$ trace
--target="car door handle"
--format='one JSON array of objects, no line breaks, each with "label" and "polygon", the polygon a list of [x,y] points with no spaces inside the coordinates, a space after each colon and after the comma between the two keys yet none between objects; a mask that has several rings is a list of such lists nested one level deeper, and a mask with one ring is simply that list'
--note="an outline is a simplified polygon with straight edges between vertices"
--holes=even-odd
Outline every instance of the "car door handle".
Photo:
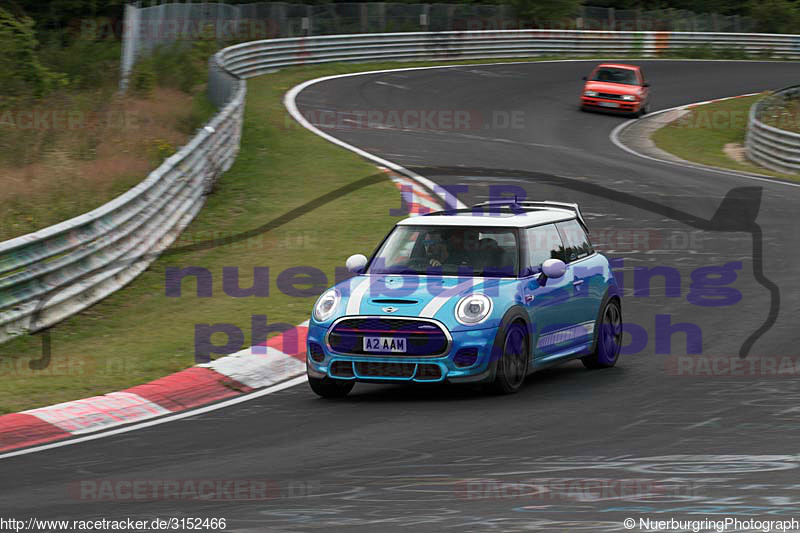
[{"label": "car door handle", "polygon": [[573,283],[574,286],[579,286],[583,284],[584,282],[584,280],[580,279],[579,280],[575,280]]}]

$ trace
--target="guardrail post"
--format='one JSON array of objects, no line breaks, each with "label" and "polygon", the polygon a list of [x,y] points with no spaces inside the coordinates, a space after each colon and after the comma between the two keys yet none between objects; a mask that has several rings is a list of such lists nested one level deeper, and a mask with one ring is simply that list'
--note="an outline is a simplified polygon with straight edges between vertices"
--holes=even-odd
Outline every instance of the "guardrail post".
[{"label": "guardrail post", "polygon": [[368,5],[363,2],[359,4],[360,14],[360,31],[363,33],[369,33],[368,16]]},{"label": "guardrail post", "polygon": [[379,25],[381,32],[385,32],[387,27],[386,14],[386,5],[383,1],[377,4],[379,21]]},{"label": "guardrail post", "polygon": [[140,16],[139,9],[135,6],[131,4],[126,4],[124,11],[122,43],[121,76],[120,74],[119,90],[122,92],[126,91],[131,71],[136,58],[137,52],[139,47],[138,40],[140,33],[139,24]]}]

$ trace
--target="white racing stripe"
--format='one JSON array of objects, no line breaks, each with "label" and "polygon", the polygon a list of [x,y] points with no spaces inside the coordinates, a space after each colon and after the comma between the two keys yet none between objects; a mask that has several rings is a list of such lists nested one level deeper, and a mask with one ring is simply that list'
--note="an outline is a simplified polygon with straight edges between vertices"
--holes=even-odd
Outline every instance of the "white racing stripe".
[{"label": "white racing stripe", "polygon": [[463,291],[470,288],[474,288],[485,281],[483,277],[475,277],[444,290],[429,301],[419,314],[420,317],[433,318],[438,311],[444,306],[446,302]]},{"label": "white racing stripe", "polygon": [[369,289],[371,285],[371,280],[369,276],[367,276],[352,290],[346,306],[345,315],[355,315],[359,314],[362,300],[364,295]]}]

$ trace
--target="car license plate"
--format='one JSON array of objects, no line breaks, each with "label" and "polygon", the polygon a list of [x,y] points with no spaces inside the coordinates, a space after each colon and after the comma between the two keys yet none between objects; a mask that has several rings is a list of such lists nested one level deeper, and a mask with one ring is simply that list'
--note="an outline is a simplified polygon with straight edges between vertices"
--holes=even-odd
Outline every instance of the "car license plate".
[{"label": "car license plate", "polygon": [[596,103],[599,104],[597,105],[604,107],[610,107],[614,108],[619,107],[619,104],[615,102],[605,102],[601,101]]},{"label": "car license plate", "polygon": [[382,353],[406,353],[406,338],[394,337],[377,337],[365,336],[363,339],[363,349],[365,352]]}]

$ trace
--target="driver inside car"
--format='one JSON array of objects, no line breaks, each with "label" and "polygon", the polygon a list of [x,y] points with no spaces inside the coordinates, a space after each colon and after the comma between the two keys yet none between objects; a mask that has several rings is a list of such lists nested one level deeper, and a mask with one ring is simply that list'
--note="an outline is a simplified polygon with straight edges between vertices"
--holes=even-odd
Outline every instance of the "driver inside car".
[{"label": "driver inside car", "polygon": [[447,248],[444,243],[443,236],[438,232],[428,232],[424,238],[423,243],[426,257],[429,265],[436,267],[441,266],[446,260],[449,255]]},{"label": "driver inside car", "polygon": [[423,241],[425,252],[429,265],[435,267],[439,267],[446,263],[456,265],[465,265],[469,263],[467,255],[464,249],[464,243],[465,239],[462,231],[454,230],[447,235],[437,232],[429,232],[425,237]]}]

